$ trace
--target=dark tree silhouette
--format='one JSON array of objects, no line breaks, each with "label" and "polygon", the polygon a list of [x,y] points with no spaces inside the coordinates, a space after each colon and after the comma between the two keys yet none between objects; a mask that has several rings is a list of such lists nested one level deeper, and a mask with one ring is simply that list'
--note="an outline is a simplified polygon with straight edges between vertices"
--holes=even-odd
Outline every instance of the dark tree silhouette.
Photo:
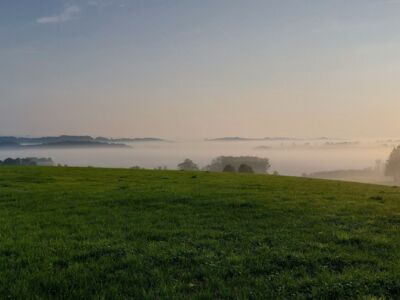
[{"label": "dark tree silhouette", "polygon": [[254,172],[253,168],[245,164],[241,164],[238,169],[238,172],[243,173],[254,173]]},{"label": "dark tree silhouette", "polygon": [[185,159],[182,163],[178,164],[178,169],[184,171],[195,171],[199,170],[198,166],[193,161],[189,159]]},{"label": "dark tree silhouette", "polygon": [[53,166],[54,164],[53,160],[50,158],[43,158],[29,157],[27,158],[18,158],[14,159],[12,158],[8,158],[3,161],[0,161],[0,165],[4,165],[23,166]]},{"label": "dark tree silhouette", "polygon": [[386,164],[385,175],[393,177],[396,182],[400,182],[400,146],[396,146],[392,151]]},{"label": "dark tree silhouette", "polygon": [[231,165],[229,164],[224,167],[223,172],[236,172],[235,168]]},{"label": "dark tree silhouette", "polygon": [[215,172],[220,172],[224,170],[225,166],[230,165],[237,170],[241,164],[244,164],[251,167],[255,173],[267,173],[271,165],[268,158],[262,158],[250,156],[241,156],[237,157],[231,156],[221,156],[212,160],[211,164],[203,168],[208,171]]}]

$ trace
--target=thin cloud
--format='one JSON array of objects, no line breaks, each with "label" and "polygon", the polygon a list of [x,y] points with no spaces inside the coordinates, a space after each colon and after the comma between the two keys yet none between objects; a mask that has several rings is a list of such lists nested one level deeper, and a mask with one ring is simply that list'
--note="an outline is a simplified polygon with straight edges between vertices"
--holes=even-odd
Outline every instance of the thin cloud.
[{"label": "thin cloud", "polygon": [[88,3],[88,5],[97,7],[102,8],[111,7],[109,6],[114,6],[125,7],[125,3],[121,2],[122,1],[110,0],[89,0]]},{"label": "thin cloud", "polygon": [[90,0],[89,2],[88,0],[88,5],[92,6],[101,7],[106,7],[111,5],[115,2],[113,1],[109,1],[111,0],[106,1],[102,0]]},{"label": "thin cloud", "polygon": [[40,24],[59,23],[67,22],[75,18],[81,11],[80,7],[78,6],[73,5],[71,6],[66,6],[63,11],[59,14],[54,15],[52,16],[48,16],[42,17],[37,19],[36,22]]}]

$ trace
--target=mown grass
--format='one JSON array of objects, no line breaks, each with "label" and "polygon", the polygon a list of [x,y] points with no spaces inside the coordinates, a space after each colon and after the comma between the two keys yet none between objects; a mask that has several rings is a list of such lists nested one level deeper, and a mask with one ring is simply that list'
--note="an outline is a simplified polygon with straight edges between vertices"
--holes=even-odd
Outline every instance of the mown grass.
[{"label": "mown grass", "polygon": [[103,299],[146,298],[150,299],[171,298],[177,299],[326,298],[352,298],[367,299],[377,297],[400,298],[400,188],[351,183],[273,176],[186,172],[75,168],[3,167],[0,170],[0,298],[26,299],[35,298]]}]

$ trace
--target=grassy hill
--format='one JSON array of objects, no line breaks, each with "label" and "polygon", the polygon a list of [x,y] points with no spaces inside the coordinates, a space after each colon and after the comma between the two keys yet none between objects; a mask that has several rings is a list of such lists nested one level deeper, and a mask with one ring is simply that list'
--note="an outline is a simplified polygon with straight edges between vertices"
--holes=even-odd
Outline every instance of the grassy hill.
[{"label": "grassy hill", "polygon": [[376,296],[400,298],[400,188],[290,177],[252,175],[81,168],[0,167],[0,298],[112,298],[299,298],[372,298]]}]

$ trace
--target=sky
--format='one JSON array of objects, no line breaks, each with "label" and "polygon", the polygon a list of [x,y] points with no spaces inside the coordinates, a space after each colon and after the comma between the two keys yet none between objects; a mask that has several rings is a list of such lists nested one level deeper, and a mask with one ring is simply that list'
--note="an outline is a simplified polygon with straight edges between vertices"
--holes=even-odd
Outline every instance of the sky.
[{"label": "sky", "polygon": [[269,136],[318,137],[400,137],[400,1],[394,0],[174,0],[2,0],[0,4],[0,135],[32,135],[87,134],[96,136],[125,137],[203,138],[227,136],[262,137]]}]

